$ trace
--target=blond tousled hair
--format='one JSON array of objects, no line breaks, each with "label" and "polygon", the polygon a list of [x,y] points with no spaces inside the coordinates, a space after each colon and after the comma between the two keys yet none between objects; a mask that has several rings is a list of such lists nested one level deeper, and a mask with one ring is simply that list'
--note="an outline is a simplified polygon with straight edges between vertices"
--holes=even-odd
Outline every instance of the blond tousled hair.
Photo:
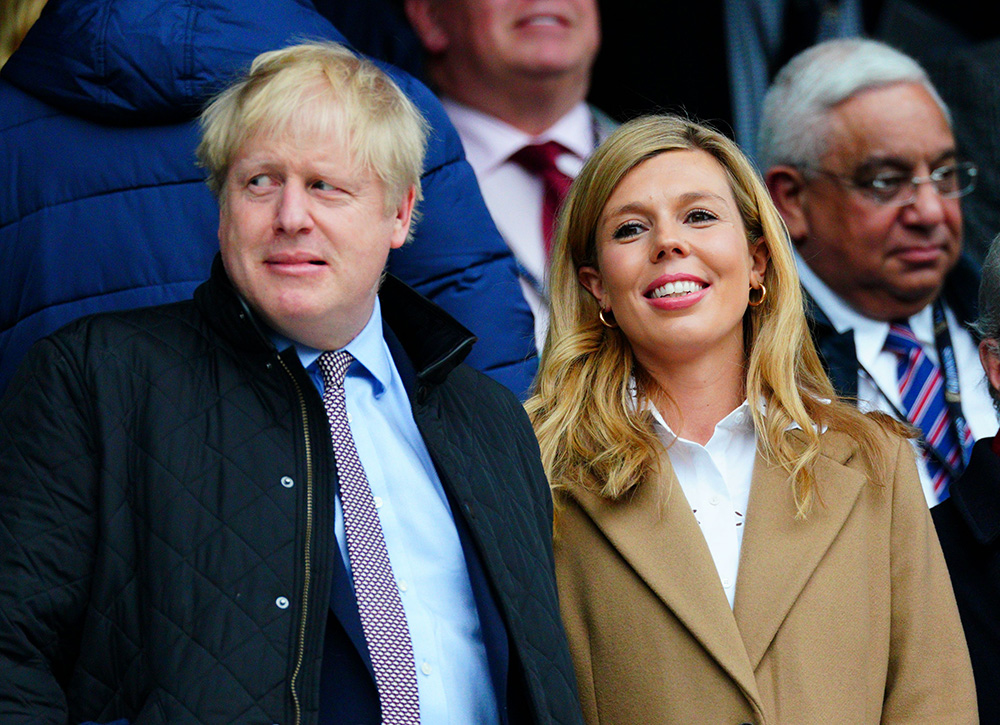
[{"label": "blond tousled hair", "polygon": [[[878,423],[837,397],[810,338],[797,274],[785,227],[757,173],[735,144],[718,132],[674,115],[640,117],[620,127],[592,155],[572,186],[559,219],[550,268],[550,321],[534,395],[526,404],[540,444],[544,466],[554,489],[581,487],[611,499],[620,499],[657,474],[663,447],[653,429],[649,410],[633,403],[633,383],[642,399],[644,387],[653,384],[639,367],[627,339],[620,330],[600,323],[598,301],[579,283],[578,272],[583,265],[597,268],[596,227],[609,197],[628,172],[652,156],[676,150],[701,150],[713,156],[725,170],[746,230],[748,248],[763,238],[770,255],[763,281],[768,295],[760,307],[748,307],[743,323],[747,359],[745,389],[763,455],[790,472],[798,515],[805,516],[817,495],[813,467],[820,450],[819,435],[824,428],[847,432],[858,441],[871,479],[881,481],[886,469]],[[806,444],[792,442],[788,430],[796,423]]]},{"label": "blond tousled hair", "polygon": [[263,53],[255,58],[247,75],[219,94],[201,114],[201,140],[196,152],[200,163],[208,170],[207,184],[219,200],[231,165],[243,144],[255,134],[282,137],[294,134],[323,136],[348,148],[355,163],[373,171],[385,187],[386,212],[393,210],[411,186],[415,188],[417,202],[421,197],[420,179],[428,132],[428,122],[397,84],[373,63],[335,42],[309,42]]}]

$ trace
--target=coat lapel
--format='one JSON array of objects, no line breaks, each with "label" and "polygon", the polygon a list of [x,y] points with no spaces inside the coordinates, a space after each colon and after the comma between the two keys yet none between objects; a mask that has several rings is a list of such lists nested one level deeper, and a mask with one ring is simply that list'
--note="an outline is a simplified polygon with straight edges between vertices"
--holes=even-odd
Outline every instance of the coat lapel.
[{"label": "coat lapel", "polygon": [[706,542],[665,453],[661,458],[661,473],[659,480],[640,487],[625,501],[613,502],[586,491],[574,491],[572,495],[636,573],[733,679],[751,701],[761,708],[756,683],[733,615]]},{"label": "coat lapel", "polygon": [[805,520],[796,520],[790,479],[784,470],[768,462],[758,452],[753,473],[735,595],[734,614],[752,667],[756,669],[785,618],[808,580],[841,529],[867,479],[861,472],[845,465],[856,453],[855,444],[844,434],[828,433],[823,436],[824,448],[816,462],[815,473],[820,496]]}]

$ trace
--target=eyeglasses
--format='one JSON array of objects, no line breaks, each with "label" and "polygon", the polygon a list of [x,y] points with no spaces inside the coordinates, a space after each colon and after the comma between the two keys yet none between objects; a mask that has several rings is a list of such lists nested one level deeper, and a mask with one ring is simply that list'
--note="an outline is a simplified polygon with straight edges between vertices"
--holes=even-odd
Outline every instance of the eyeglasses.
[{"label": "eyeglasses", "polygon": [[921,177],[893,171],[881,172],[869,179],[856,179],[819,168],[805,167],[809,170],[837,181],[859,192],[879,204],[897,206],[907,206],[916,200],[918,185],[931,183],[938,194],[944,198],[956,198],[966,195],[975,189],[978,173],[978,167],[972,162],[964,162],[952,163],[936,168],[929,175]]}]

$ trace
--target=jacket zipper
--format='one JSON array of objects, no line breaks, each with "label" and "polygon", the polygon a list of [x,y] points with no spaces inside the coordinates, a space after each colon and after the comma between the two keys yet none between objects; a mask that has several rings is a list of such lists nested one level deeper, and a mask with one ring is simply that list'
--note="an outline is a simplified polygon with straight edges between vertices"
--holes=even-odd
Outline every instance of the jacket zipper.
[{"label": "jacket zipper", "polygon": [[304,549],[304,557],[305,569],[301,602],[301,617],[298,636],[297,651],[294,667],[290,680],[290,685],[295,714],[294,721],[295,725],[301,725],[302,715],[301,704],[297,688],[297,680],[303,665],[311,579],[311,555],[313,520],[313,474],[311,440],[309,430],[306,403],[299,384],[283,359],[279,355],[278,360],[290,378],[296,391],[300,406],[306,453],[307,476],[306,485],[307,506],[306,511],[306,527]]}]

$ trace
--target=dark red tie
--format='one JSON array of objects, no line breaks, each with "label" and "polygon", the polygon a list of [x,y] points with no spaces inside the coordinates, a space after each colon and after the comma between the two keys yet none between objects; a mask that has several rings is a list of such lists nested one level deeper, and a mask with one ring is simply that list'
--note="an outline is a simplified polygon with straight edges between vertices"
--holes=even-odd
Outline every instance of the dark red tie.
[{"label": "dark red tie", "polygon": [[544,191],[542,214],[542,230],[547,258],[549,255],[556,216],[572,182],[572,178],[560,171],[556,165],[556,159],[568,150],[556,141],[549,141],[541,144],[529,145],[524,147],[511,156],[511,160],[523,167],[527,171],[540,177],[543,183]]}]

